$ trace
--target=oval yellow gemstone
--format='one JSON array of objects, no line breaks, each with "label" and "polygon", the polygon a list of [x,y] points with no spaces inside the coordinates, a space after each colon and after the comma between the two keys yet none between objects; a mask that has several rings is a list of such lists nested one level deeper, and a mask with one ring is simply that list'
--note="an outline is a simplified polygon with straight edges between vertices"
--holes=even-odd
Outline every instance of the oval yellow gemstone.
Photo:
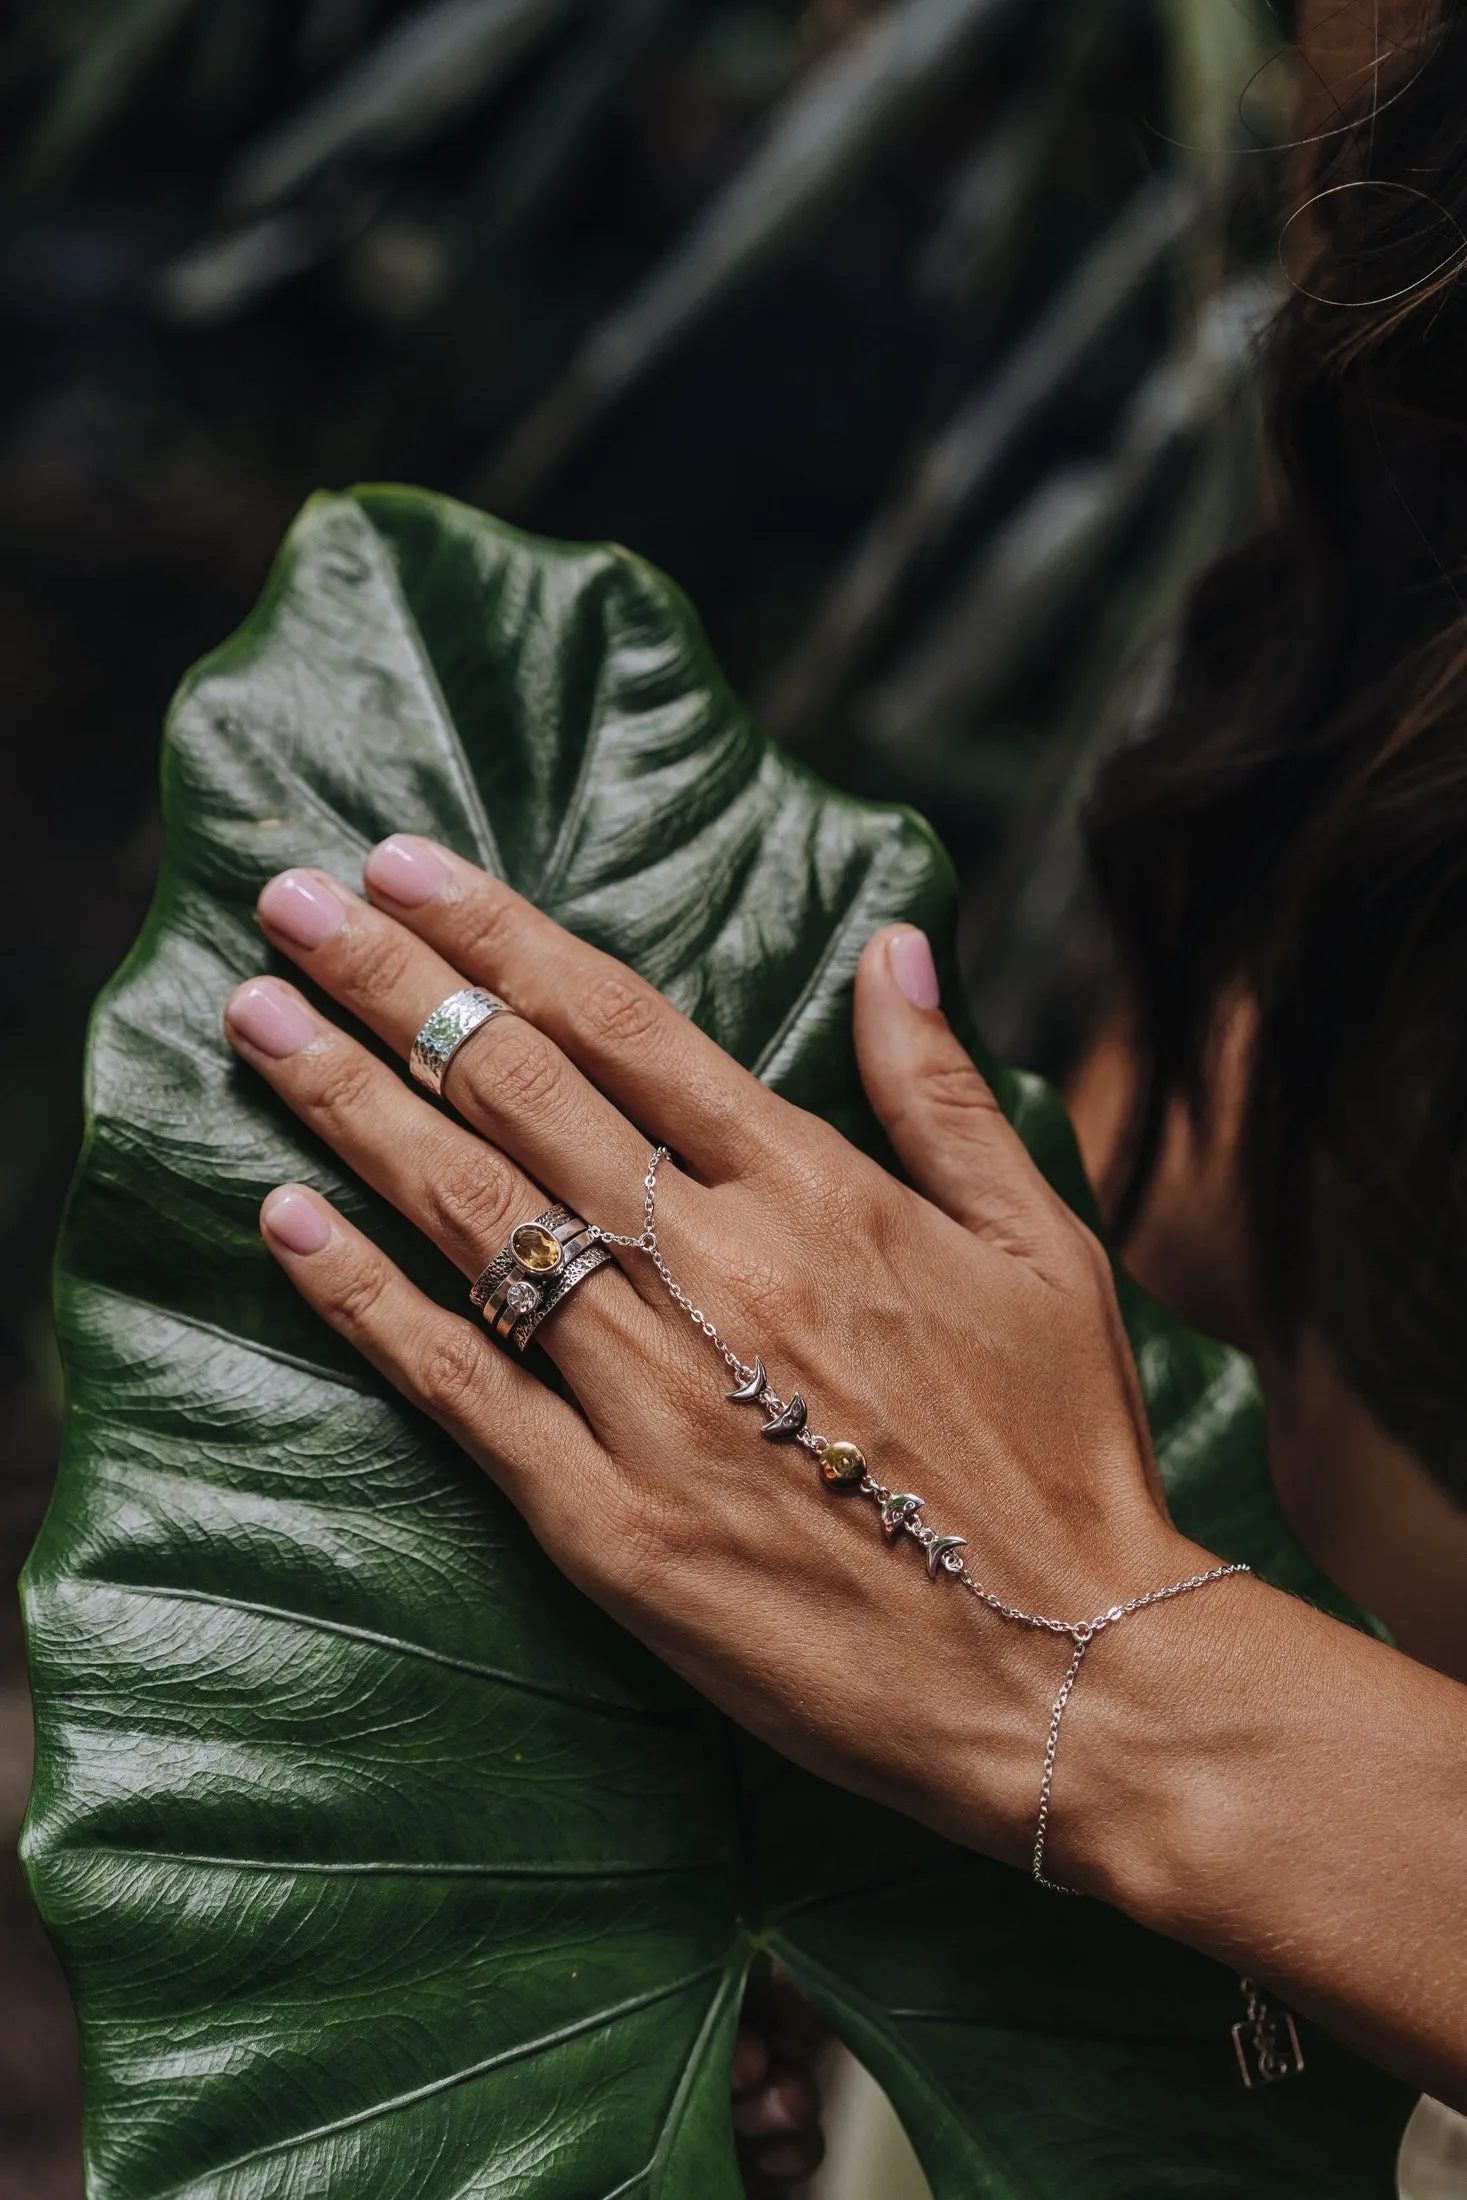
[{"label": "oval yellow gemstone", "polygon": [[558,1268],[562,1259],[562,1248],[550,1231],[538,1224],[525,1224],[516,1228],[511,1237],[510,1248],[516,1263],[521,1269],[530,1274],[543,1274]]},{"label": "oval yellow gemstone", "polygon": [[858,1447],[848,1442],[833,1442],[827,1441],[820,1454],[820,1468],[824,1480],[832,1486],[849,1487],[859,1483],[867,1471],[864,1455]]}]

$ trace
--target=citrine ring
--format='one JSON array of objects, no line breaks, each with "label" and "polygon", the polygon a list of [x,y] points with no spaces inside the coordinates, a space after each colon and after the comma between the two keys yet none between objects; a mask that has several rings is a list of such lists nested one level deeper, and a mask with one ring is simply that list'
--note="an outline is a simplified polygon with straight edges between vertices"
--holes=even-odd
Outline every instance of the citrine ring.
[{"label": "citrine ring", "polygon": [[493,1335],[512,1340],[521,1351],[547,1314],[582,1281],[612,1257],[583,1220],[561,1203],[516,1226],[507,1243],[477,1278],[469,1294],[474,1305],[480,1308]]}]

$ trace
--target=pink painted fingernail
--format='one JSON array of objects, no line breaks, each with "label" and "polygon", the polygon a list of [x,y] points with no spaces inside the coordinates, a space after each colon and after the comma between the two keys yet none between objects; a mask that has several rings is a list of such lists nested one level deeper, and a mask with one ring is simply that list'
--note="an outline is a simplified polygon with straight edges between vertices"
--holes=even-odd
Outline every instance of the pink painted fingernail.
[{"label": "pink painted fingernail", "polygon": [[912,1006],[925,1010],[937,1009],[940,998],[940,989],[931,947],[925,934],[914,928],[900,931],[892,935],[888,943],[888,958],[892,974],[899,989]]},{"label": "pink painted fingernail", "polygon": [[274,1059],[283,1059],[303,1049],[315,1037],[311,1017],[296,996],[276,981],[267,978],[248,982],[239,988],[226,1005],[225,1018],[227,1030]]},{"label": "pink painted fingernail", "polygon": [[329,1223],[318,1208],[304,1193],[286,1187],[271,1193],[263,1204],[260,1218],[265,1232],[287,1250],[299,1256],[317,1253],[328,1243],[331,1233]]},{"label": "pink painted fingernail", "polygon": [[303,872],[292,869],[270,880],[258,898],[257,910],[269,928],[302,949],[318,948],[340,928],[345,916],[344,904],[321,881]]},{"label": "pink painted fingernail", "polygon": [[405,906],[418,906],[436,897],[446,884],[447,873],[439,857],[424,843],[403,835],[393,835],[373,848],[365,863],[364,876],[373,890]]}]

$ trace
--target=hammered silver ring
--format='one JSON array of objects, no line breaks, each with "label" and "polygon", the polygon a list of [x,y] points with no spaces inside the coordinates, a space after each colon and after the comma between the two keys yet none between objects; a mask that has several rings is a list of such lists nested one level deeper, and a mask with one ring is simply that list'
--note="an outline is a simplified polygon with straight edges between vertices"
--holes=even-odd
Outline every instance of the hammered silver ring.
[{"label": "hammered silver ring", "polygon": [[415,1037],[409,1055],[409,1068],[414,1079],[436,1095],[441,1095],[444,1079],[451,1061],[467,1039],[498,1014],[516,1013],[508,1002],[481,987],[465,987],[449,995],[431,1011]]}]

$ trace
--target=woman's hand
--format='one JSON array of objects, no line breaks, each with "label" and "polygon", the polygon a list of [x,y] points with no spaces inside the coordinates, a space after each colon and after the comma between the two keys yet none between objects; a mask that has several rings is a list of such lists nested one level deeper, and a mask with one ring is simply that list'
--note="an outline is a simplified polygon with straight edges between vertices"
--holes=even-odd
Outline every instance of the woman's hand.
[{"label": "woman's hand", "polygon": [[[612,1231],[638,1231],[649,1143],[663,1141],[680,1157],[661,1171],[657,1230],[672,1272],[748,1364],[761,1354],[782,1397],[802,1391],[814,1426],[860,1447],[876,1480],[923,1496],[931,1523],[961,1537],[982,1580],[1016,1605],[1079,1619],[1209,1563],[1170,1526],[1158,1497],[1139,1394],[1103,1251],[1040,1177],[938,1012],[925,941],[908,929],[877,935],[860,965],[855,1032],[868,1088],[902,1158],[947,1213],[758,1083],[630,971],[558,929],[504,885],[428,842],[395,837],[368,859],[369,904],[319,873],[286,873],[260,897],[262,928],[318,985],[404,1057],[428,1010],[467,981],[493,988],[515,1005],[463,1045],[445,1079],[457,1122],[276,979],[251,981],[228,1004],[233,1045],[358,1174],[389,1198],[473,1278],[521,1223],[555,1198]],[[582,1410],[552,1393],[468,1317],[432,1304],[316,1193],[283,1187],[264,1203],[266,1241],[308,1300],[485,1465],[568,1575],[733,1716],[799,1763],[1016,1861],[1029,1853],[1047,1712],[1070,1647],[988,1614],[904,1538],[886,1549],[871,1505],[825,1487],[808,1451],[766,1443],[714,1350],[636,1250],[587,1280],[539,1331]],[[1080,1879],[1088,1866],[1061,1768],[1055,1791],[1055,1868]]]}]

